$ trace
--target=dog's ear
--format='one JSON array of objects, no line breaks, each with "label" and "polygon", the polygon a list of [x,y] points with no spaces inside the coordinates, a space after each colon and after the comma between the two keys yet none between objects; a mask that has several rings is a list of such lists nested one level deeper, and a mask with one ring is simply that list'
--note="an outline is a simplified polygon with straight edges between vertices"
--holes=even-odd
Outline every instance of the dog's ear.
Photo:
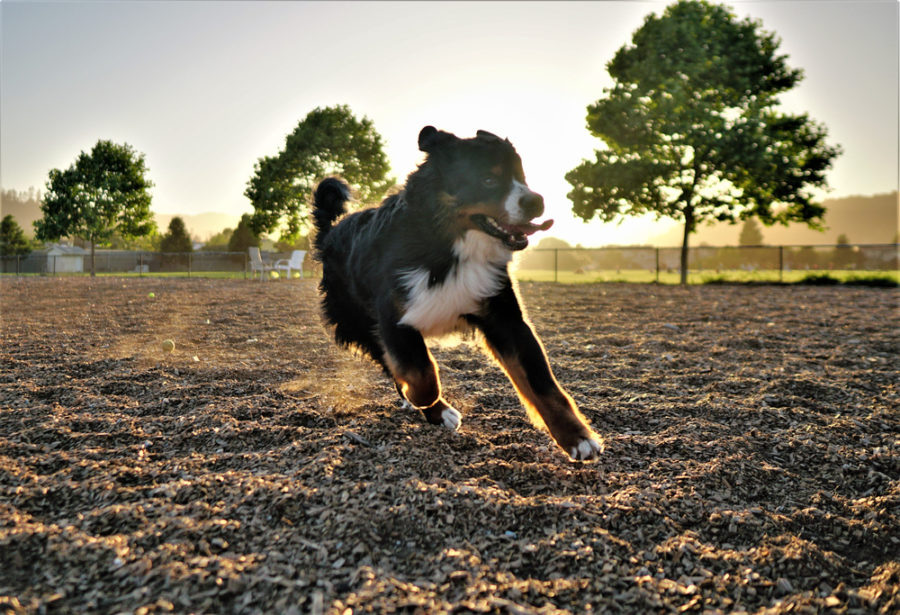
[{"label": "dog's ear", "polygon": [[478,130],[475,137],[482,139],[492,141],[501,141],[500,137],[490,132],[482,130]]},{"label": "dog's ear", "polygon": [[453,134],[438,130],[434,127],[429,125],[423,128],[420,132],[418,138],[418,145],[420,150],[429,154],[443,144],[457,138]]}]

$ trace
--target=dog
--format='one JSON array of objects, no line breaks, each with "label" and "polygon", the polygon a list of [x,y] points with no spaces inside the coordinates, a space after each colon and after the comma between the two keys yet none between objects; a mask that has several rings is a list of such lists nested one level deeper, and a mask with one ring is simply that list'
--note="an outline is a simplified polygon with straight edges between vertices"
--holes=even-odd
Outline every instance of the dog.
[{"label": "dog", "polygon": [[509,377],[535,426],[546,429],[558,445],[575,460],[595,459],[603,449],[602,440],[594,433],[572,399],[554,378],[544,348],[525,316],[508,270],[514,252],[527,247],[529,235],[548,229],[554,221],[532,222],[544,213],[544,198],[527,187],[520,157],[509,141],[480,129],[474,138],[461,138],[427,125],[418,135],[418,146],[426,155],[400,192],[386,198],[380,206],[345,215],[350,192],[346,183],[335,177],[324,179],[315,190],[313,208],[315,257],[322,263],[321,295],[324,320],[334,328],[335,342],[369,355],[393,380],[404,405],[420,410],[428,422],[458,430],[462,415],[443,398],[437,366],[423,338],[472,329],[479,331],[486,347]]}]

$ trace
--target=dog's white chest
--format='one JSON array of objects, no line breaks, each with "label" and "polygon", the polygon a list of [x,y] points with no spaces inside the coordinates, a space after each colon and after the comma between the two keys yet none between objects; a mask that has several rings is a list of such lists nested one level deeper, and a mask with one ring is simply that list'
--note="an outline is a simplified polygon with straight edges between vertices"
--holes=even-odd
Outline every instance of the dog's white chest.
[{"label": "dog's white chest", "polygon": [[453,245],[458,261],[442,283],[429,287],[429,272],[422,267],[402,273],[402,281],[410,293],[400,324],[411,326],[427,336],[443,335],[458,329],[460,317],[477,311],[482,301],[498,293],[503,285],[505,267],[512,257],[512,253],[498,241],[478,231],[470,231]]}]

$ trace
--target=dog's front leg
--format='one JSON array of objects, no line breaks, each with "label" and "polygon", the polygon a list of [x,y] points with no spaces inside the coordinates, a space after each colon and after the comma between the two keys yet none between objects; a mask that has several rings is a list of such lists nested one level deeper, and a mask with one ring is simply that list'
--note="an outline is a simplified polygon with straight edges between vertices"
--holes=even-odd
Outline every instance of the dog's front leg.
[{"label": "dog's front leg", "polygon": [[543,348],[532,328],[525,320],[512,287],[508,286],[501,294],[489,301],[484,317],[473,317],[469,320],[482,331],[488,348],[500,364],[515,387],[533,422],[538,426],[545,426],[559,446],[575,459],[588,459],[596,457],[603,450],[602,439],[594,433],[570,396],[561,388],[553,375]]},{"label": "dog's front leg", "polygon": [[429,423],[443,425],[454,430],[458,429],[461,421],[461,414],[441,397],[441,387],[436,364],[421,335],[417,330],[409,326],[397,324],[391,319],[383,319],[380,325],[380,335],[385,351],[385,362],[403,399],[422,412]]}]

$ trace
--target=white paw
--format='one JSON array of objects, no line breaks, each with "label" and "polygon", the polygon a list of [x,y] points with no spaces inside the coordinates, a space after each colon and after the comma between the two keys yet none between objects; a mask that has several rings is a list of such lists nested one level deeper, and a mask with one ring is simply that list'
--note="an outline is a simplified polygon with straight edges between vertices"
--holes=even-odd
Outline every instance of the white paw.
[{"label": "white paw", "polygon": [[593,438],[588,439],[582,439],[577,446],[571,448],[569,452],[570,456],[576,460],[587,460],[597,457],[603,450],[603,446],[601,442]]},{"label": "white paw", "polygon": [[444,409],[441,414],[444,426],[454,431],[458,430],[461,422],[461,415],[455,408],[447,406],[449,408]]},{"label": "white paw", "polygon": [[408,411],[416,410],[415,406],[412,403],[405,399],[401,399],[401,409]]}]

